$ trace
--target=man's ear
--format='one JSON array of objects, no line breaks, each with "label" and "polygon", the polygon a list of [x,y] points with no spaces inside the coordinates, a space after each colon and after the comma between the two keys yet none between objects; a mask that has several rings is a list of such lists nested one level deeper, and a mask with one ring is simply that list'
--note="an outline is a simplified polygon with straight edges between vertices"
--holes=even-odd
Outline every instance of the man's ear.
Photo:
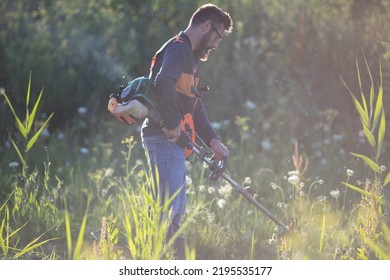
[{"label": "man's ear", "polygon": [[201,24],[200,28],[201,26],[201,29],[202,33],[205,34],[209,32],[211,28],[211,24],[210,20],[207,20],[202,23]]}]

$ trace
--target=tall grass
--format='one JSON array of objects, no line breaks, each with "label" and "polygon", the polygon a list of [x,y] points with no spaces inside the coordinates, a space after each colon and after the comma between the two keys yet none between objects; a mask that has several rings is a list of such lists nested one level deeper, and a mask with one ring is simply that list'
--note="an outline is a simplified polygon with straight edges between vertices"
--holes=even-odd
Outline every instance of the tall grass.
[{"label": "tall grass", "polygon": [[31,72],[30,75],[26,94],[25,111],[25,118],[23,122],[19,116],[18,116],[10,100],[7,95],[3,89],[1,90],[0,94],[4,96],[6,102],[14,117],[15,121],[17,125],[18,131],[23,140],[21,145],[18,145],[16,141],[11,137],[11,141],[16,152],[22,164],[23,175],[25,175],[27,164],[27,155],[30,150],[34,145],[38,139],[43,130],[49,122],[52,117],[53,117],[54,113],[51,114],[36,131],[33,131],[33,126],[36,122],[36,116],[38,109],[43,93],[43,88],[41,91],[34,105],[32,110],[29,109],[30,104],[31,92]]},{"label": "tall grass", "polygon": [[[242,176],[242,185],[256,193],[256,198],[270,209],[279,218],[291,227],[289,234],[280,236],[275,232],[273,223],[222,180],[214,182],[207,179],[207,171],[196,158],[188,164],[187,197],[188,203],[181,230],[168,243],[165,238],[170,219],[169,199],[162,205],[156,194],[154,183],[148,172],[149,168],[139,156],[142,150],[134,137],[124,137],[123,141],[113,133],[90,139],[90,152],[77,155],[77,141],[64,143],[53,141],[48,143],[48,150],[59,151],[57,156],[66,158],[64,146],[74,147],[74,159],[61,162],[60,168],[51,164],[48,152],[43,169],[27,168],[32,145],[37,143],[41,125],[27,125],[35,119],[40,96],[32,110],[26,109],[28,117],[23,123],[13,108],[18,135],[12,134],[11,149],[15,150],[22,165],[22,171],[15,170],[8,175],[0,175],[11,191],[0,205],[0,259],[7,259],[148,259],[174,260],[173,244],[177,238],[185,237],[185,259],[390,259],[390,236],[388,223],[385,219],[387,200],[383,191],[389,186],[390,176],[383,164],[386,120],[384,106],[382,81],[375,83],[366,62],[371,87],[367,93],[360,92],[360,100],[347,88],[355,105],[371,154],[362,154],[353,150],[348,156],[359,160],[361,174],[368,168],[369,176],[356,185],[354,180],[361,177],[358,171],[347,170],[341,178],[326,177],[319,169],[315,171],[316,158],[308,156],[303,145],[295,143],[281,171],[262,164],[268,159],[273,159],[272,150],[264,151],[261,156],[254,153],[257,139],[252,134],[250,119],[242,117],[235,121],[242,129],[238,143],[228,142],[232,152],[229,170],[236,181]],[[363,88],[360,68],[357,63],[358,83]],[[359,199],[354,203],[349,200],[352,195],[358,195]],[[32,99],[26,96],[26,104]],[[19,142],[14,139],[26,139]]]}]

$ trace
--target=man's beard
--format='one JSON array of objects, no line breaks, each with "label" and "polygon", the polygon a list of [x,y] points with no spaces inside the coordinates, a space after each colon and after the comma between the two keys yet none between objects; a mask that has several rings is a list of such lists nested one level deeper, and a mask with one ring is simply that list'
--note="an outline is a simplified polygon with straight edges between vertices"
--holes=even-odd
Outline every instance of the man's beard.
[{"label": "man's beard", "polygon": [[211,36],[212,32],[208,32],[210,33],[205,34],[200,42],[200,43],[198,47],[194,52],[197,58],[198,58],[202,61],[207,61],[210,53],[210,52],[214,49],[208,46],[208,44],[209,40]]}]

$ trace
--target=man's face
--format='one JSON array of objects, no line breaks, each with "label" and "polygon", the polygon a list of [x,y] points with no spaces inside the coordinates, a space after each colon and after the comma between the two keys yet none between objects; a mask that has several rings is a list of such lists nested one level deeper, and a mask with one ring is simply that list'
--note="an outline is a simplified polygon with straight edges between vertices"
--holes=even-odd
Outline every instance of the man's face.
[{"label": "man's face", "polygon": [[203,36],[200,42],[198,47],[195,51],[195,53],[200,60],[203,61],[207,61],[210,52],[218,47],[219,42],[222,40],[223,28],[216,29],[210,22],[210,30],[205,34]]}]

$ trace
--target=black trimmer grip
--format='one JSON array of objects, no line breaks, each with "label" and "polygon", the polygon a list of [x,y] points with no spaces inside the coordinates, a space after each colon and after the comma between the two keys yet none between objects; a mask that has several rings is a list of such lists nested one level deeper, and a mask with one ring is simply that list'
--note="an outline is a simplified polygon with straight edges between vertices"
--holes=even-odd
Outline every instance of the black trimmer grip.
[{"label": "black trimmer grip", "polygon": [[178,145],[184,148],[187,148],[192,149],[192,146],[193,144],[188,134],[182,131],[177,142]]},{"label": "black trimmer grip", "polygon": [[210,173],[209,177],[211,180],[215,180],[215,181],[219,179],[225,171],[227,167],[228,163],[228,157],[225,157],[223,160],[219,161],[212,161],[212,163],[209,167],[212,172]]}]

